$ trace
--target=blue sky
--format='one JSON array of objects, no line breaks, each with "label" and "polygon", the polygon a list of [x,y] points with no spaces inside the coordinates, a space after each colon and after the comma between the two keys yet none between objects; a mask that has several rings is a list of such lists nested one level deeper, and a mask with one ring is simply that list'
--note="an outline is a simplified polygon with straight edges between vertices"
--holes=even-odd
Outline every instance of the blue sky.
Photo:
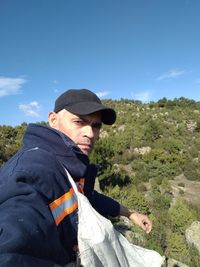
[{"label": "blue sky", "polygon": [[200,0],[74,0],[0,0],[0,115],[0,125],[18,125],[24,122],[30,122],[47,121],[48,112],[53,109],[54,100],[68,88],[87,88],[95,92],[103,99],[108,98],[117,99],[124,98],[140,100],[144,102],[155,101],[164,97],[171,99],[183,96],[200,102]]}]

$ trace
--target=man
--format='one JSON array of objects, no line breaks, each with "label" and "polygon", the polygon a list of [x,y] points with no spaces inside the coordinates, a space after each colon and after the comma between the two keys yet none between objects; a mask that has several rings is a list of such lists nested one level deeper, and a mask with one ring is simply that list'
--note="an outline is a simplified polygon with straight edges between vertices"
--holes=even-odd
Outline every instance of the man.
[{"label": "man", "polygon": [[76,196],[66,176],[64,168],[69,171],[76,183],[79,190],[87,197],[94,208],[105,217],[122,215],[127,217],[134,223],[138,225],[148,233],[151,231],[152,225],[147,216],[131,211],[114,200],[95,191],[94,186],[97,169],[95,165],[89,163],[88,157],[99,135],[102,123],[112,125],[116,119],[116,114],[114,110],[104,106],[96,95],[87,89],[71,89],[62,94],[56,101],[54,111],[49,113],[49,127],[40,125],[32,124],[28,126],[24,136],[23,147],[1,168],[0,175],[0,267],[14,266],[47,267],[63,266],[74,260],[74,251],[77,244],[77,211],[78,207]]}]

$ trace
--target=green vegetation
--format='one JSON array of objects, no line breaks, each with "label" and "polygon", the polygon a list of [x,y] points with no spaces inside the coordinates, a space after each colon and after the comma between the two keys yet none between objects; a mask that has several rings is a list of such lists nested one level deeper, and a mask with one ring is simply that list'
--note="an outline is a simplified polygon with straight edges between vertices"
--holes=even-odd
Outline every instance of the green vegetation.
[{"label": "green vegetation", "polygon": [[14,127],[2,125],[4,126],[0,126],[0,165],[1,165],[9,159],[12,155],[16,153],[16,152],[20,147],[21,145],[24,132],[27,125],[28,124],[24,123],[20,126],[19,126]]},{"label": "green vegetation", "polygon": [[[118,101],[109,100],[105,100],[103,104],[111,106],[117,111],[117,122],[112,126],[103,126],[101,133],[101,137],[97,143],[96,147],[91,156],[91,162],[100,164],[102,168],[99,174],[99,179],[101,190],[106,194],[118,200],[125,205],[141,212],[147,213],[152,218],[154,225],[154,229],[151,234],[145,236],[145,246],[192,266],[198,266],[200,258],[196,249],[186,243],[184,232],[187,227],[195,220],[200,220],[200,210],[199,205],[184,201],[185,191],[185,183],[179,181],[179,193],[180,199],[174,199],[173,191],[171,187],[170,180],[181,174],[191,181],[200,181],[200,103],[182,97],[178,99],[170,100],[164,98],[156,102],[152,102],[148,104],[142,104],[141,102],[126,99],[122,99]],[[0,165],[6,161],[17,151],[21,144],[24,131],[26,127],[25,123],[20,126],[15,127],[7,126],[0,126]]]}]

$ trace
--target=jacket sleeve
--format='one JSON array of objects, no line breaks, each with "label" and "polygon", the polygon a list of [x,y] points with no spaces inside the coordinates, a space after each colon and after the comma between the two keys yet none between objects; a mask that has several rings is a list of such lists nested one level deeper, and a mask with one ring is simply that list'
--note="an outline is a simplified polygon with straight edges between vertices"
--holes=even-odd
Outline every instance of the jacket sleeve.
[{"label": "jacket sleeve", "polygon": [[21,254],[7,253],[5,254],[0,254],[0,266],[3,267],[10,267],[14,266],[19,267],[25,266],[30,267],[56,267],[61,267],[65,265],[59,265],[54,263],[50,261],[32,257],[32,256],[25,255]]},{"label": "jacket sleeve", "polygon": [[59,244],[58,235],[51,213],[43,198],[41,196],[33,187],[26,183],[25,184],[21,178],[21,181],[9,182],[0,185],[0,266],[3,267],[14,266],[19,267],[23,266],[36,267],[53,267],[56,263],[60,263],[58,259],[63,259],[67,262],[67,251]]},{"label": "jacket sleeve", "polygon": [[110,217],[108,216],[115,217],[119,216],[120,209],[120,205],[118,202],[111,198],[102,194],[97,192],[98,191],[93,190],[93,191],[89,199],[89,200],[92,205],[99,213],[105,217]]}]

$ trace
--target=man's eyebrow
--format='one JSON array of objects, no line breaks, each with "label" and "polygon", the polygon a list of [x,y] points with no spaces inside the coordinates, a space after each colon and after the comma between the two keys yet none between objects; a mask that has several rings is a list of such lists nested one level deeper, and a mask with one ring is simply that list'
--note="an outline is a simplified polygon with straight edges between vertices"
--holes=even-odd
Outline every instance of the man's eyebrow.
[{"label": "man's eyebrow", "polygon": [[92,118],[90,121],[90,119],[80,115],[80,116],[77,117],[79,118],[85,122],[86,123],[88,123],[96,127],[97,127],[101,128],[102,126],[102,122],[100,121],[96,121],[92,122]]},{"label": "man's eyebrow", "polygon": [[89,122],[89,120],[83,116],[81,115],[80,115],[76,117],[76,119],[80,119],[84,121],[85,122]]}]

